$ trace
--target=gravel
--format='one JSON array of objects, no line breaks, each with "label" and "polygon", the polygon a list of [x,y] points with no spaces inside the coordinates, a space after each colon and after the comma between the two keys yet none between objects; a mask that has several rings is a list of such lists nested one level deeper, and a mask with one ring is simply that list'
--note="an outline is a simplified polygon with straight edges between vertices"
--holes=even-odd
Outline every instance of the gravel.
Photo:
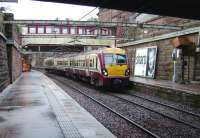
[{"label": "gravel", "polygon": [[[77,87],[96,99],[97,99],[107,105],[111,108],[122,114],[132,120],[138,123],[147,129],[156,134],[162,137],[192,137],[190,138],[200,137],[200,131],[183,124],[167,118],[148,110],[133,104],[127,102],[115,97],[111,96],[104,92],[94,89],[90,86],[85,86],[86,84],[76,82],[66,78],[58,76],[52,75],[50,76],[59,80],[59,81],[54,80],[59,86],[66,90],[66,92],[78,102],[82,106],[87,110],[115,135],[118,137],[149,137],[144,132],[128,123],[127,122],[91,100],[90,100],[81,94],[69,89],[66,85],[71,85]],[[156,105],[145,103],[141,100],[135,99],[135,103],[136,102],[140,104],[144,104],[159,111],[172,115],[174,117],[180,117],[176,112],[171,111],[162,109]],[[132,97],[128,97],[129,99],[134,100]],[[184,115],[182,115],[181,118],[184,118]],[[63,82],[66,84],[62,84]],[[62,83],[59,82],[62,81]]]},{"label": "gravel", "polygon": [[[119,138],[149,138],[150,136],[142,131],[142,130],[134,126],[118,116],[107,109],[106,109],[100,105],[94,102],[90,99],[81,94],[76,92],[65,85],[54,79],[53,80],[54,82],[62,88],[73,98],[83,107],[89,112],[100,122],[107,128],[116,136]],[[54,75],[53,77],[55,78]]]}]

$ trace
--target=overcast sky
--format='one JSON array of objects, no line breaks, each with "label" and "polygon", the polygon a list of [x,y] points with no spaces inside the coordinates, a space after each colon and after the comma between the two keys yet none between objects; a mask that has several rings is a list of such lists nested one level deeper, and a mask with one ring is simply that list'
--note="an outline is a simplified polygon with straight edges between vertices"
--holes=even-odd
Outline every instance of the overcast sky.
[{"label": "overcast sky", "polygon": [[[53,20],[57,18],[64,20],[64,19],[69,18],[74,20],[78,20],[79,19],[86,14],[95,8],[95,7],[80,6],[76,5],[64,4],[55,3],[45,2],[34,1],[28,0],[18,0],[18,3],[8,3],[2,2],[0,3],[0,7],[5,6],[6,6],[8,10],[6,11],[14,13],[15,20],[16,19],[36,19]],[[97,18],[98,9],[96,9],[96,10],[84,18],[83,20],[87,20],[88,18],[93,17]]]}]

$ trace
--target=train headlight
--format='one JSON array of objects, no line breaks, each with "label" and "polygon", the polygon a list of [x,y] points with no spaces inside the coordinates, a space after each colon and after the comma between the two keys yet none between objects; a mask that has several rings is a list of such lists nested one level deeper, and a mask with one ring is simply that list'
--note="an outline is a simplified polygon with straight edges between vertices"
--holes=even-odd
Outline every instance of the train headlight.
[{"label": "train headlight", "polygon": [[128,76],[130,75],[130,70],[128,68],[125,72],[125,75]]},{"label": "train headlight", "polygon": [[104,76],[108,76],[108,73],[106,69],[103,69],[102,72]]}]

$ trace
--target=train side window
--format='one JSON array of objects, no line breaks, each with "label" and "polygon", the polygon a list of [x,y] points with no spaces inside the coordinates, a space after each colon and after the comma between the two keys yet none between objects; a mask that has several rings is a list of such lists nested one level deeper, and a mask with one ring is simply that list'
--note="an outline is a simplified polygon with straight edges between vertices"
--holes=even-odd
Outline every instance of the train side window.
[{"label": "train side window", "polygon": [[86,60],[83,60],[83,65],[85,68],[86,64]]},{"label": "train side window", "polygon": [[78,68],[80,65],[80,60],[78,60]]},{"label": "train side window", "polygon": [[95,64],[94,63],[94,62],[95,61],[93,57],[93,62],[92,66],[93,68]]},{"label": "train side window", "polygon": [[91,58],[90,61],[90,67],[94,66],[92,64],[93,60]]},{"label": "train side window", "polygon": [[80,66],[84,67],[84,60],[82,60],[82,65]]},{"label": "train side window", "polygon": [[97,70],[98,62],[98,58],[96,56],[96,68]]}]

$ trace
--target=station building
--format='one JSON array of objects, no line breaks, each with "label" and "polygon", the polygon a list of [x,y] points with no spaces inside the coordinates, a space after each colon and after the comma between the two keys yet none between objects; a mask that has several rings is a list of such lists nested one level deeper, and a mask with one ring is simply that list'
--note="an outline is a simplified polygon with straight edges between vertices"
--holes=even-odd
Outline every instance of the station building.
[{"label": "station building", "polygon": [[[146,28],[141,25],[139,27],[117,28],[117,36],[123,38],[122,41],[117,41],[117,46],[126,49],[128,54],[131,71],[133,77],[149,78],[159,80],[172,80],[175,82],[180,82],[185,83],[193,81],[200,81],[200,64],[199,60],[200,56],[199,49],[199,28],[200,22],[196,20],[192,20],[172,17],[166,17],[154,15],[125,12],[117,10],[104,9],[100,9],[98,16],[99,16],[100,21],[127,22],[133,22],[143,24],[150,24],[154,27],[150,28]],[[156,25],[162,25],[166,25],[166,29],[156,28]],[[170,29],[170,26],[176,26],[181,28],[179,29]]]}]

